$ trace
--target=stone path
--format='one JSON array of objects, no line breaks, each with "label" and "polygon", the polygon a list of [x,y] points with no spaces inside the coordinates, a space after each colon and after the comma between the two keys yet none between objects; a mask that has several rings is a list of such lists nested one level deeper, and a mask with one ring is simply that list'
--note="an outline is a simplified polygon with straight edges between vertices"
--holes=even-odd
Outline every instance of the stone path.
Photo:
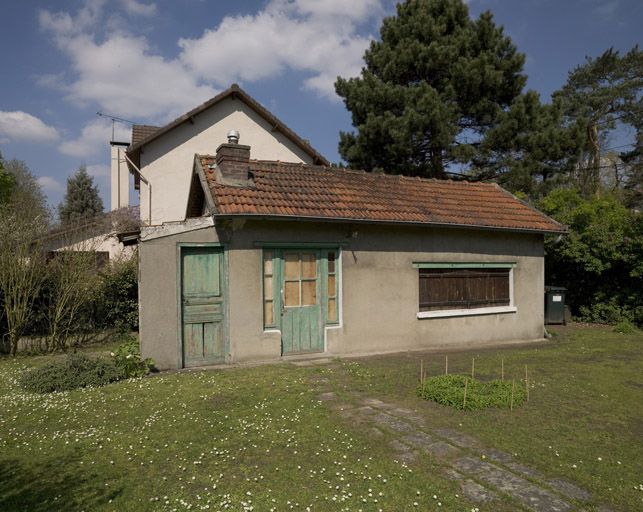
[{"label": "stone path", "polygon": [[538,471],[515,461],[510,454],[486,447],[478,440],[451,429],[430,427],[422,417],[407,409],[372,398],[358,396],[355,404],[338,403],[336,395],[330,392],[321,394],[319,399],[329,404],[347,418],[370,425],[370,432],[376,436],[384,436],[384,431],[395,436],[389,445],[396,459],[408,463],[412,462],[424,452],[442,463],[445,477],[459,482],[463,494],[474,503],[486,504],[505,495],[522,504],[525,509],[537,512],[566,512],[576,508],[570,500],[587,501],[592,497],[587,491],[566,480],[558,479],[548,479]]}]

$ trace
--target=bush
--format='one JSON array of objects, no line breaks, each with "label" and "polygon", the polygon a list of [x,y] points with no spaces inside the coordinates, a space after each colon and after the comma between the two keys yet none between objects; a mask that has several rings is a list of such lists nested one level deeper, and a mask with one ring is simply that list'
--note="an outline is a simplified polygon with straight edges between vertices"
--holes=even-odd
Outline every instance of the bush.
[{"label": "bush", "polygon": [[[472,410],[481,409],[489,407],[510,408],[512,389],[512,381],[493,380],[488,382],[484,382],[459,375],[443,375],[428,378],[423,385],[418,387],[417,394],[422,398],[459,409]],[[526,391],[523,384],[516,383],[514,391],[513,406],[519,406],[526,400]],[[465,381],[467,386],[466,405],[464,399]]]},{"label": "bush", "polygon": [[628,320],[625,319],[620,321],[614,326],[613,331],[618,333],[625,334],[633,334],[638,331],[637,327],[632,323]]},{"label": "bush", "polygon": [[113,362],[125,378],[129,378],[142,377],[148,374],[155,364],[151,358],[141,359],[139,340],[131,336],[123,343],[111,354]]},{"label": "bush", "polygon": [[64,391],[91,386],[101,386],[122,379],[123,375],[121,371],[113,362],[102,359],[93,359],[81,354],[69,354],[65,361],[52,362],[38,368],[31,369],[23,374],[20,379],[20,385],[27,391],[39,393],[47,393],[57,391]]},{"label": "bush", "polygon": [[107,270],[102,276],[102,282],[95,294],[94,313],[94,321],[97,327],[103,328],[118,327],[129,331],[138,329],[138,276],[137,259],[135,255],[128,260],[118,263]]}]

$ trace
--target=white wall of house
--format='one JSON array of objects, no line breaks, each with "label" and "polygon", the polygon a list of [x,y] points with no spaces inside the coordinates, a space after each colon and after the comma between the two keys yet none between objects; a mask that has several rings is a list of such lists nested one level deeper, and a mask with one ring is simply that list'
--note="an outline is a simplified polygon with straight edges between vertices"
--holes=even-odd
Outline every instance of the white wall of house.
[{"label": "white wall of house", "polygon": [[55,251],[66,251],[64,250],[79,251],[109,252],[109,259],[111,263],[128,260],[133,256],[137,248],[137,244],[125,246],[115,234],[103,234],[80,241],[75,243],[71,243],[57,249]]},{"label": "white wall of house", "polygon": [[251,145],[251,159],[312,163],[312,158],[290,139],[278,131],[241,100],[229,98],[196,115],[192,122],[186,122],[144,146],[140,159],[142,173],[151,185],[151,195],[147,184],[141,182],[140,195],[141,221],[146,224],[157,225],[167,222],[184,220],[195,153],[202,154],[215,154],[217,147],[221,144],[227,142],[227,134],[232,128],[240,132],[240,144]]}]

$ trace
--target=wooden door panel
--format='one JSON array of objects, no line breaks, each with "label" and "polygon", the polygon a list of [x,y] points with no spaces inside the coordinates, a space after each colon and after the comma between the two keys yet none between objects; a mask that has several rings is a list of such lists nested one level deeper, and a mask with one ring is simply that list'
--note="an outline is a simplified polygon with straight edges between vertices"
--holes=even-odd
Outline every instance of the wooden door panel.
[{"label": "wooden door panel", "polygon": [[183,363],[185,367],[220,363],[225,359],[225,333],[224,329],[225,309],[222,286],[224,273],[223,262],[223,253],[220,248],[204,247],[192,248],[182,248],[181,261],[181,302],[183,330]]},{"label": "wooden door panel", "polygon": [[283,267],[281,287],[283,291],[283,305],[281,319],[282,343],[282,353],[289,354],[323,351],[322,321],[320,268],[318,251],[285,251],[282,260]]}]

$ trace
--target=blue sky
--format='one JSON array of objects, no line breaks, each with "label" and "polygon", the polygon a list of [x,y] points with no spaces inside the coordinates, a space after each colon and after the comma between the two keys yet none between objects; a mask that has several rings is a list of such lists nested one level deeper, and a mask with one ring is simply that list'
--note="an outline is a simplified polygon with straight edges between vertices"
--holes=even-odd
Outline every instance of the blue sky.
[{"label": "blue sky", "polygon": [[[337,162],[338,131],[351,129],[349,115],[333,91],[333,77],[358,75],[365,47],[376,36],[382,17],[394,13],[394,2],[387,0],[276,0],[227,2],[195,0],[70,0],[51,1],[27,0],[19,2],[3,1],[0,46],[3,50],[0,84],[0,150],[5,158],[24,159],[35,174],[53,206],[63,198],[66,178],[84,162],[95,177],[105,204],[109,205],[109,148],[112,123],[95,115],[100,111],[142,123],[163,124],[236,82],[327,157]],[[527,59],[528,88],[537,90],[545,100],[565,82],[569,70],[610,47],[625,51],[642,42],[643,6],[639,0],[469,0],[471,16],[489,9]],[[128,139],[128,125],[117,125],[117,137]]]}]

